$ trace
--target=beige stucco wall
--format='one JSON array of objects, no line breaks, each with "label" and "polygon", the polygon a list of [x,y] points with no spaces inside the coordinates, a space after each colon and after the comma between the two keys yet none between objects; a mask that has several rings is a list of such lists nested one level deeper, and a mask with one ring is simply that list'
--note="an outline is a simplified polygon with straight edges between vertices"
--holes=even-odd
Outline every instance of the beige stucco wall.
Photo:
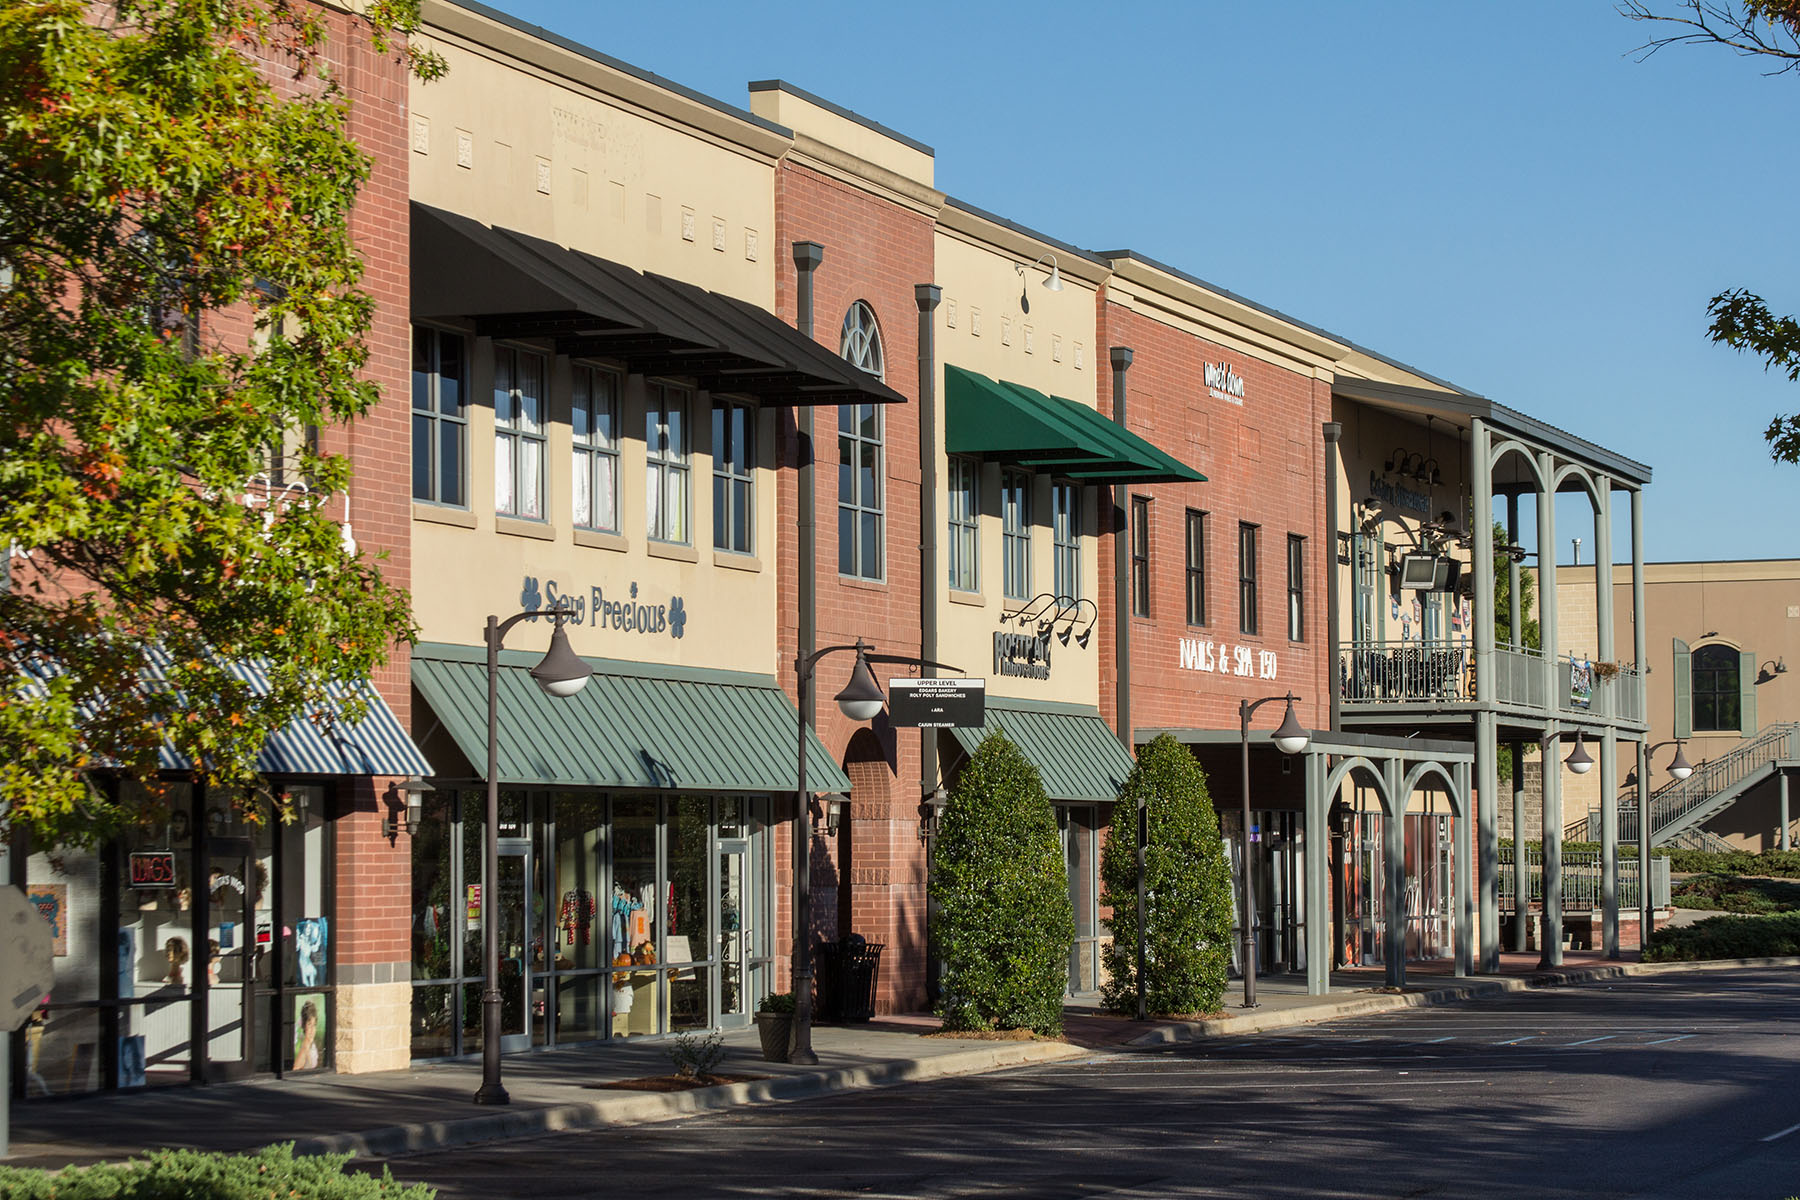
[{"label": "beige stucco wall", "polygon": [[[1064,289],[1054,293],[1041,286],[1049,267],[1031,265],[1049,246],[982,240],[980,219],[959,212],[951,216],[963,229],[938,231],[935,244],[937,278],[944,295],[935,315],[940,362],[1094,407],[1099,373],[1095,365],[1096,291],[1093,282],[1070,273],[1070,267],[1095,275],[1101,268],[1058,254]],[[979,484],[979,590],[972,593],[939,589],[941,659],[988,680],[989,695],[1093,705],[1098,703],[1100,646],[1093,636],[1086,647],[1052,637],[1049,680],[1000,675],[994,661],[994,633],[1034,633],[1035,626],[1001,619],[1021,604],[1003,597],[1001,490],[1001,466],[983,463]],[[1051,475],[1035,476],[1031,505],[1031,594],[1054,591]],[[1097,491],[1084,487],[1081,583],[1084,597],[1099,603],[1111,584],[1098,578]],[[948,468],[940,459],[938,495],[940,575],[947,571]],[[1085,605],[1074,630],[1088,629],[1098,611]],[[945,403],[938,404],[937,444],[943,446]],[[1020,291],[1028,295],[1029,314],[1020,309]]]},{"label": "beige stucco wall", "polygon": [[790,141],[783,135],[663,89],[582,56],[529,38],[466,10],[430,3],[424,44],[445,56],[450,72],[442,81],[411,83],[411,198],[772,308],[774,301],[774,162]]}]

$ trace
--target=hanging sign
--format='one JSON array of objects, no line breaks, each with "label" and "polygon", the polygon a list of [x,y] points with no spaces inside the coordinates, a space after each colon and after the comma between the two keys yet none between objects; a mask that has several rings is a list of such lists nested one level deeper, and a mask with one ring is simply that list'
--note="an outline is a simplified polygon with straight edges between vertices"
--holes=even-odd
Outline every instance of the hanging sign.
[{"label": "hanging sign", "polygon": [[889,679],[889,719],[892,726],[898,728],[981,728],[985,719],[985,679],[906,678]]}]

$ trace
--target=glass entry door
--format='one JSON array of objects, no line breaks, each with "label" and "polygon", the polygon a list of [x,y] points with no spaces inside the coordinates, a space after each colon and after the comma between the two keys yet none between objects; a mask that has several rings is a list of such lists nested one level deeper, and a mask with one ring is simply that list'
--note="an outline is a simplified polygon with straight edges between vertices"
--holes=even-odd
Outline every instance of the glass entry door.
[{"label": "glass entry door", "polygon": [[504,838],[499,841],[498,876],[494,898],[496,926],[499,940],[502,1050],[506,1053],[530,1048],[530,1010],[527,1001],[532,985],[533,934],[528,884],[530,877],[530,841]]},{"label": "glass entry door", "polygon": [[752,1000],[757,992],[752,979],[757,906],[752,891],[749,841],[741,839],[720,839],[719,846],[719,1015],[721,1027],[740,1027],[749,1024]]},{"label": "glass entry door", "polygon": [[[259,962],[254,913],[256,877],[248,838],[210,838],[207,860],[208,944],[193,948],[187,967],[195,984],[204,980],[207,1022],[207,1076],[210,1081],[236,1079],[249,1075],[253,1066],[255,995]],[[122,1069],[142,1073],[142,1064],[122,1064]],[[180,951],[171,948],[172,963]]]}]

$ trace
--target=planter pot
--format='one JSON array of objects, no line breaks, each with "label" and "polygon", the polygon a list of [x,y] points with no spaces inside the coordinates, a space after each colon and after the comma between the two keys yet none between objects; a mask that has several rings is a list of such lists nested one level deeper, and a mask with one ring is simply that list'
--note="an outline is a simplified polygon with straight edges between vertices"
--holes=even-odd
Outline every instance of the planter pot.
[{"label": "planter pot", "polygon": [[794,1014],[788,1013],[757,1012],[754,1017],[760,1036],[763,1060],[773,1062],[788,1062],[794,1019]]}]

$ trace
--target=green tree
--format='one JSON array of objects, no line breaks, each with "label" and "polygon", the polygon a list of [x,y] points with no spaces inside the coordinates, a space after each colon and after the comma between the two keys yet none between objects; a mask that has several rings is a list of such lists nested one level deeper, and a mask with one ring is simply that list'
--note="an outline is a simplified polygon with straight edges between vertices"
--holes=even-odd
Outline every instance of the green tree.
[{"label": "green tree", "polygon": [[[1648,22],[1671,32],[1651,39],[1639,48],[1640,61],[1665,46],[1683,44],[1716,44],[1771,65],[1768,74],[1786,73],[1800,66],[1800,0],[1680,0],[1670,12],[1657,12],[1639,0],[1623,0],[1618,11],[1633,21]],[[1778,370],[1800,383],[1800,322],[1792,316],[1775,316],[1761,296],[1742,288],[1721,292],[1708,303],[1709,337],[1716,342],[1763,358],[1765,370]],[[1800,414],[1777,414],[1763,433],[1773,460],[1800,464]]]},{"label": "green tree", "polygon": [[1137,912],[1136,818],[1139,802],[1147,804],[1147,838],[1145,858],[1146,1004],[1153,1013],[1200,1013],[1217,1011],[1226,986],[1231,954],[1231,874],[1204,772],[1187,748],[1165,733],[1142,748],[1118,798],[1112,829],[1102,857],[1102,903],[1113,911],[1105,923],[1113,938],[1105,956],[1109,975],[1103,987],[1103,1004],[1117,1012],[1135,1011]]},{"label": "green tree", "polygon": [[[255,754],[272,730],[332,710],[326,688],[362,677],[413,631],[406,601],[342,536],[321,502],[348,485],[349,463],[317,451],[311,433],[366,413],[378,396],[361,372],[373,304],[358,287],[361,267],[346,222],[370,163],[346,133],[347,99],[325,68],[323,11],[294,0],[119,0],[98,10],[84,0],[17,0],[0,7],[0,541],[12,550],[0,608],[0,821],[30,827],[45,841],[91,841],[148,815],[97,780],[96,767],[154,784],[158,748],[168,743],[215,783],[249,783]],[[369,35],[428,78],[443,64],[409,46],[417,0],[386,0],[369,8]],[[306,483],[302,503],[265,502],[273,455],[286,476]],[[259,695],[226,670],[231,661],[262,662],[270,685]]]},{"label": "green tree", "polygon": [[937,907],[931,930],[932,950],[944,965],[938,1013],[949,1030],[1028,1029],[1047,1035],[1059,1034],[1074,928],[1064,859],[1055,817],[1036,769],[1004,735],[993,732],[982,743],[951,786],[935,850],[930,895]]}]

